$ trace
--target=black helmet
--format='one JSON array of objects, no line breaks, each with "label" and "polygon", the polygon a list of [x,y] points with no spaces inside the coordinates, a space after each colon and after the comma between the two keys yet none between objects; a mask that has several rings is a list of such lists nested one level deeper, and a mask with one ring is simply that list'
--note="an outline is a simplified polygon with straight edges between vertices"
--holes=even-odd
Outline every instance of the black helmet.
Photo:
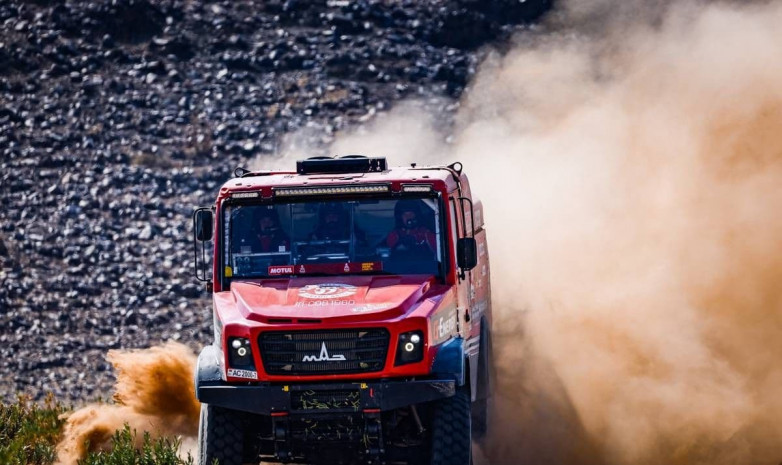
[{"label": "black helmet", "polygon": [[[395,221],[398,228],[407,227],[414,227],[422,221],[422,215],[421,200],[401,200],[396,203],[394,210]],[[415,213],[416,219],[416,224],[403,224],[402,217],[404,212],[411,212]]]},{"label": "black helmet", "polygon": [[271,206],[261,206],[253,208],[253,219],[256,224],[260,222],[263,218],[271,218],[275,224],[279,224],[279,215],[275,207]]},{"label": "black helmet", "polygon": [[332,214],[336,214],[341,218],[345,215],[346,211],[343,204],[334,202],[328,202],[320,205],[319,210],[319,216],[322,221],[327,215]]},{"label": "black helmet", "polygon": [[[314,234],[320,239],[329,239],[333,240],[346,238],[350,236],[349,228],[351,223],[348,221],[347,210],[342,203],[328,202],[320,204],[318,213],[319,221]],[[327,218],[331,215],[336,215],[336,221],[327,222]]]}]

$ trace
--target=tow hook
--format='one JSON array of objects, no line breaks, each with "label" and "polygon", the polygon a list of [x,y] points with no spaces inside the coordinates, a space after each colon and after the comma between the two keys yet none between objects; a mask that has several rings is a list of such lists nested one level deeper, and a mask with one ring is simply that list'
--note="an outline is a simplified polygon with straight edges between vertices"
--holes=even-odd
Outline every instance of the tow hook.
[{"label": "tow hook", "polygon": [[272,416],[273,424],[275,455],[277,459],[284,463],[289,461],[291,457],[289,441],[289,424],[288,416]]},{"label": "tow hook", "polygon": [[381,457],[385,452],[383,444],[382,431],[380,412],[365,412],[365,423],[364,440],[365,452],[367,459],[367,463],[372,464],[379,464]]}]

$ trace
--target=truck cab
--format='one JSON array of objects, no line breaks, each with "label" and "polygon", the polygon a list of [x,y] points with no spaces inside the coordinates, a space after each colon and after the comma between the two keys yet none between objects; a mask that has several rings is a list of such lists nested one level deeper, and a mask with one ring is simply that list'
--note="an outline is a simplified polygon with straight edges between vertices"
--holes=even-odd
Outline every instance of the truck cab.
[{"label": "truck cab", "polygon": [[490,274],[482,205],[473,195],[461,165],[388,167],[385,158],[351,157],[317,157],[299,161],[295,171],[238,171],[221,188],[213,206],[196,209],[193,217],[197,275],[212,293],[214,341],[200,352],[194,388],[202,406],[199,463],[229,465],[267,461],[303,463],[397,463],[470,464],[473,446],[486,438],[492,385]]}]

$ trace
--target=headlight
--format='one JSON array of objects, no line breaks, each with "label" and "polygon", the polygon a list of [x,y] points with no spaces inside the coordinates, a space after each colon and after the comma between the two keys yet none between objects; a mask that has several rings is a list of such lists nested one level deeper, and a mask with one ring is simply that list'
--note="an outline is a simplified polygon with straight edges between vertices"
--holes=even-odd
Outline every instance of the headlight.
[{"label": "headlight", "polygon": [[396,353],[395,366],[423,361],[424,346],[423,333],[420,331],[412,331],[404,333],[399,336]]},{"label": "headlight", "polygon": [[250,368],[254,369],[254,363],[249,339],[244,338],[229,338],[228,343],[229,365],[234,368]]}]

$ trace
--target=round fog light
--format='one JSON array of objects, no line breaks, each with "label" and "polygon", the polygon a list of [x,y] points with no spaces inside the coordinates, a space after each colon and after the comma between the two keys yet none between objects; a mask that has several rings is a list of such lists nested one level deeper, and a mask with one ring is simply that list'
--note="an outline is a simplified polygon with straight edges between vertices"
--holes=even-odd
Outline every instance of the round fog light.
[{"label": "round fog light", "polygon": [[238,349],[240,348],[242,344],[240,340],[238,339],[234,339],[232,342],[232,346],[234,349]]},{"label": "round fog light", "polygon": [[415,349],[415,345],[411,342],[409,342],[405,344],[404,348],[407,352],[411,352]]},{"label": "round fog light", "polygon": [[420,341],[420,336],[417,334],[413,334],[410,339],[411,342],[415,344],[419,343]]},{"label": "round fog light", "polygon": [[247,349],[244,347],[239,347],[241,348],[237,349],[237,354],[242,357],[244,357],[247,353]]}]

